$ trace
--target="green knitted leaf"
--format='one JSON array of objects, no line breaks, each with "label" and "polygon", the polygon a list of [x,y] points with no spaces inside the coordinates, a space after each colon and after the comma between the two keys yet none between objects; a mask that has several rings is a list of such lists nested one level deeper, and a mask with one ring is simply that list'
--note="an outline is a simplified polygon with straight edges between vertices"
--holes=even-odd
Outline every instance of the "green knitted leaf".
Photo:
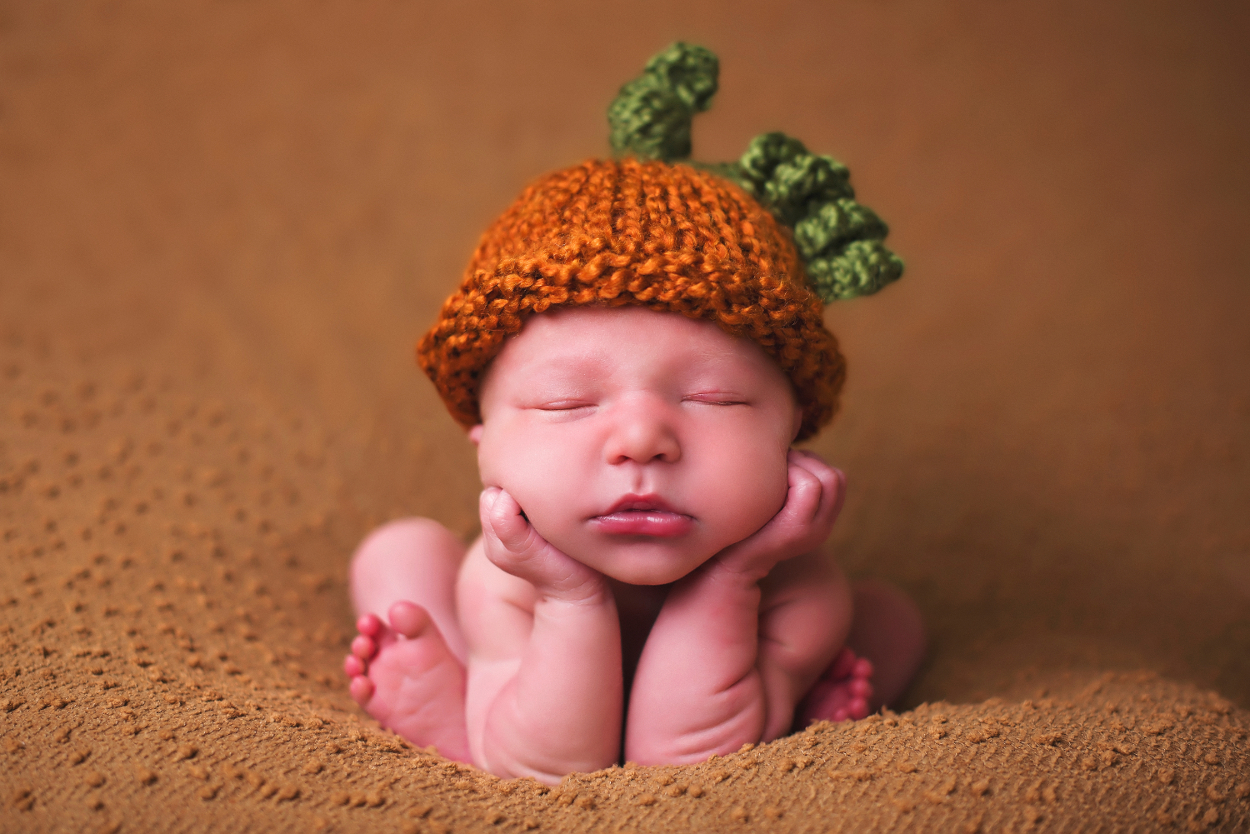
[{"label": "green knitted leaf", "polygon": [[695,114],[707,109],[717,89],[718,60],[711,51],[699,46],[676,43],[649,61],[642,75],[623,86],[608,110],[611,148],[617,156],[632,155],[642,159],[676,160],[689,158],[691,151],[691,123]]},{"label": "green knitted leaf", "polygon": [[777,165],[770,179],[763,183],[762,199],[786,225],[792,226],[811,211],[813,206],[827,201],[853,197],[854,193],[849,184],[847,169],[829,157],[810,154],[805,154]]},{"label": "green knitted leaf", "polygon": [[850,242],[863,239],[882,240],[888,233],[888,228],[872,210],[848,198],[840,198],[815,205],[815,210],[797,222],[794,227],[795,241],[804,260],[808,261],[823,256],[828,257]]},{"label": "green knitted leaf", "polygon": [[762,183],[771,178],[777,166],[808,153],[806,148],[801,141],[780,132],[770,132],[755,137],[737,163],[744,175],[753,183]]},{"label": "green knitted leaf", "polygon": [[799,140],[774,131],[755,137],[737,164],[717,168],[745,188],[784,224],[793,228],[799,253],[805,263],[811,284],[826,303],[873,293],[902,274],[902,261],[881,244],[889,229],[872,210],[855,201],[847,168],[829,156],[811,154]]},{"label": "green knitted leaf", "polygon": [[903,262],[879,240],[856,240],[848,244],[837,254],[831,257],[818,257],[806,263],[809,279],[817,293],[828,303],[837,300],[844,300],[874,293],[901,276],[903,269]]},{"label": "green knitted leaf", "polygon": [[792,226],[807,214],[812,203],[853,197],[854,193],[849,184],[849,174],[846,168],[830,157],[810,153],[799,140],[778,132],[761,134],[753,139],[737,164],[748,183],[748,190],[759,199],[785,224]]}]

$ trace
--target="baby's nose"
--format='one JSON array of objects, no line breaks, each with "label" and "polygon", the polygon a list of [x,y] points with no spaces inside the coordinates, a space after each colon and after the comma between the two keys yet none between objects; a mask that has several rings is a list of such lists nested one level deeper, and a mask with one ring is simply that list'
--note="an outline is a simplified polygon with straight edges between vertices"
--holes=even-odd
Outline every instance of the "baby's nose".
[{"label": "baby's nose", "polygon": [[673,463],[681,458],[681,447],[673,420],[666,407],[661,403],[643,400],[620,404],[612,430],[605,448],[605,457],[610,464],[619,464],[628,461],[647,463],[655,461]]}]

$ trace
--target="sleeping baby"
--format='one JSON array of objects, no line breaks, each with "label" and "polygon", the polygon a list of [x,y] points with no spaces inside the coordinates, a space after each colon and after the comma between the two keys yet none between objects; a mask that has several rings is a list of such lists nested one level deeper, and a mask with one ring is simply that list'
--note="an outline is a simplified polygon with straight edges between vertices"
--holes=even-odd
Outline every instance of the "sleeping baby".
[{"label": "sleeping baby", "polygon": [[832,419],[845,362],[822,318],[822,299],[866,294],[899,276],[901,264],[881,243],[886,227],[854,199],[843,167],[781,134],[765,134],[734,164],[704,167],[688,163],[690,118],[706,107],[716,86],[716,58],[702,48],[677,44],[652,60],[609,110],[617,160],[586,162],[535,182],[485,234],[460,286],[418,348],[418,360],[478,450],[482,535],[468,547],[434,520],[410,519],[389,523],[368,536],[353,557],[350,580],[359,631],[345,664],[353,698],[377,720],[412,742],[502,776],[557,782],[568,772],[601,770],[625,758],[642,764],[687,764],[783,735],[816,720],[855,720],[900,696],[920,662],[924,638],[916,608],[901,592],[881,582],[850,583],[822,549],[844,499],[845,477],[813,453],[792,448]]}]

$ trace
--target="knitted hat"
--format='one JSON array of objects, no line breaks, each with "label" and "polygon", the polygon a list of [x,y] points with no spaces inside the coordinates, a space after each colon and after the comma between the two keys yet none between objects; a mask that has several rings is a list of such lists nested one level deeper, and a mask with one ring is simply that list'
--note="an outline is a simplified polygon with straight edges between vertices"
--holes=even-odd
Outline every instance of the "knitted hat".
[{"label": "knitted hat", "polygon": [[608,112],[617,161],[589,161],[538,180],[485,232],[460,287],[443,306],[438,322],[418,345],[418,360],[456,420],[467,428],[479,422],[478,390],[483,375],[508,336],[518,333],[530,315],[561,307],[637,305],[714,322],[728,334],[756,341],[790,379],[803,415],[798,440],[807,439],[834,416],[846,365],[822,317],[822,301],[872,293],[901,274],[902,262],[881,244],[887,228],[871,211],[855,202],[845,168],[828,157],[809,154],[799,141],[775,132],[756,138],[738,163],[710,166],[679,162],[690,154],[690,123],[694,113],[706,109],[716,89],[717,60],[707,49],[677,43],[650,61],[643,75],[624,87]]}]

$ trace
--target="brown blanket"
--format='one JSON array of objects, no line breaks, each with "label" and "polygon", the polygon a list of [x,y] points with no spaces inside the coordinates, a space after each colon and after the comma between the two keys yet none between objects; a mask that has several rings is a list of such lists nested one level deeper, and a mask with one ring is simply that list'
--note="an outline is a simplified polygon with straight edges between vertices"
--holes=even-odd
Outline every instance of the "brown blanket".
[{"label": "brown blanket", "polygon": [[[1250,827],[1250,355],[1248,66],[1244,10],[1112,3],[1074,12],[992,4],[709,4],[520,8],[518,4],[251,3],[0,5],[0,758],[0,830],[725,830],[1062,830]],[[351,548],[373,524],[403,514],[429,515],[470,536],[478,487],[470,448],[412,362],[412,345],[455,282],[477,234],[531,176],[605,151],[604,105],[645,58],[677,36],[706,43],[721,55],[723,95],[695,127],[698,156],[733,158],[756,131],[781,128],[848,162],[861,195],[890,220],[909,274],[879,296],[829,309],[852,369],[842,417],[811,445],[849,473],[851,494],[832,546],[852,574],[886,576],[915,594],[932,629],[932,656],[901,712],[814,730],[691,768],[623,768],[571,776],[557,789],[491,777],[412,748],[374,726],[348,699],[338,666],[352,633],[343,575]]]}]

